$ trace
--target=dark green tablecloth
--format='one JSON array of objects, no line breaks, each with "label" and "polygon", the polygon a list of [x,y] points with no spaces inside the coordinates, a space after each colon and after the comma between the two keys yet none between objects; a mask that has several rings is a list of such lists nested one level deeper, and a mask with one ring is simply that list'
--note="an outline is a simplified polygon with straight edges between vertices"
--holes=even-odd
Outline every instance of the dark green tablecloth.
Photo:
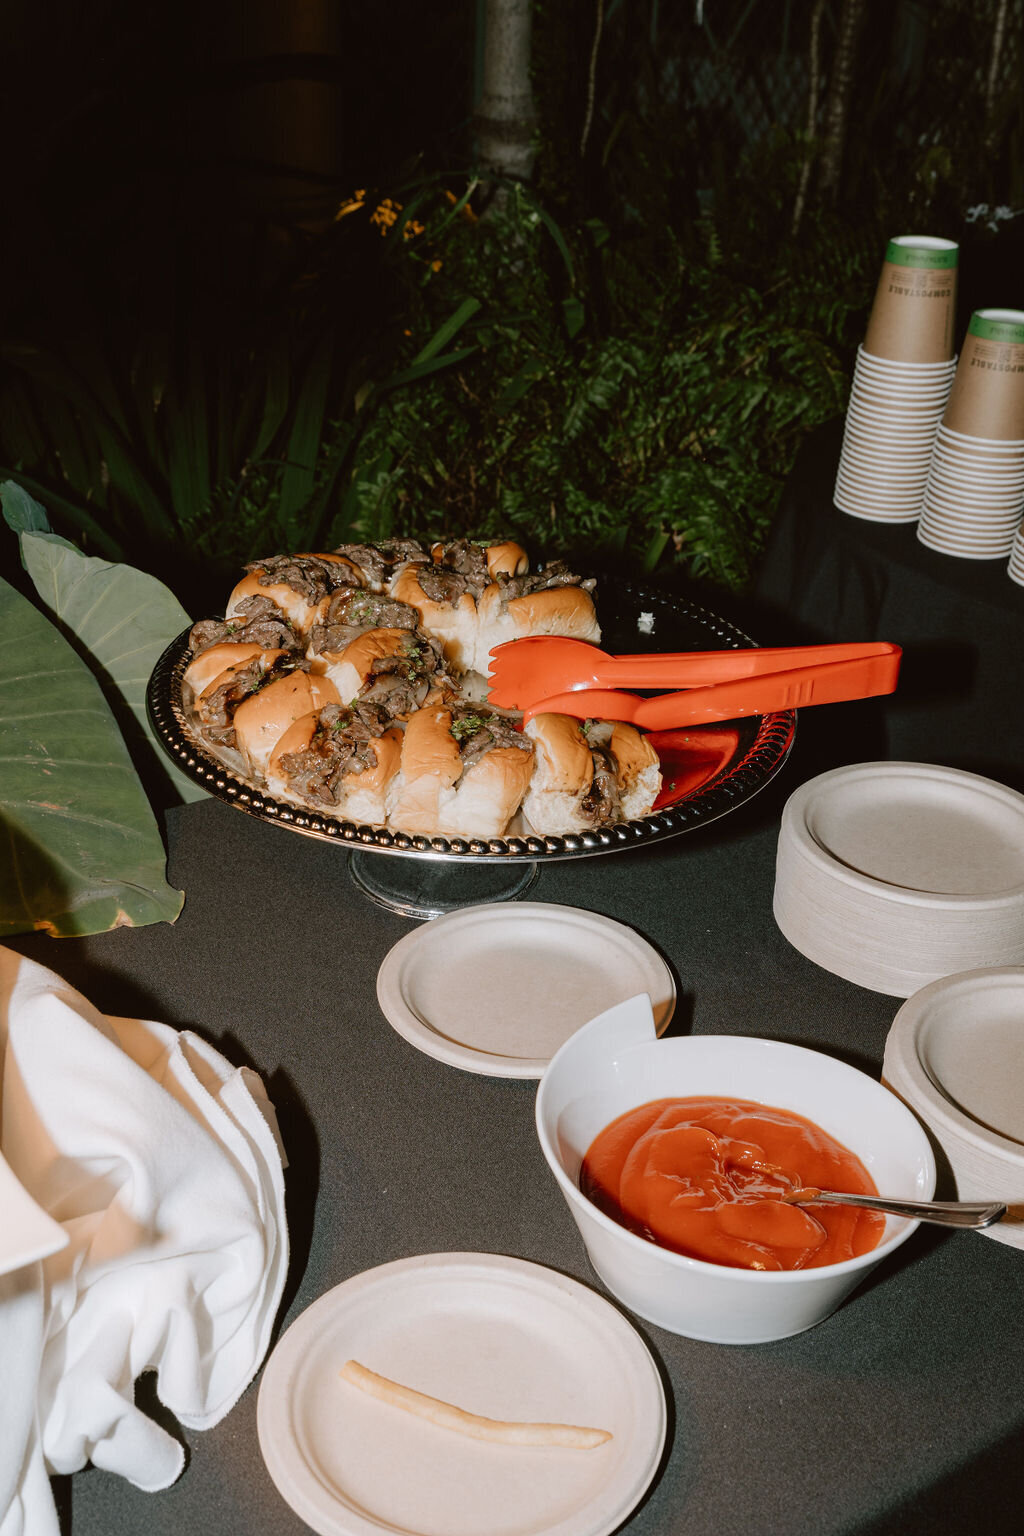
[{"label": "dark green tablecloth", "polygon": [[[483,1250],[527,1257],[600,1287],[535,1141],[533,1083],[486,1079],[444,1065],[414,1050],[381,1016],[374,991],[378,965],[412,924],[371,904],[351,885],[344,850],[265,825],[212,800],[169,814],[170,876],[188,898],[179,923],[70,942],[26,936],[15,946],[59,971],[103,1009],[197,1029],[234,1059],[260,1071],[276,1104],[291,1163],[287,1178],[293,1257],[282,1327],[330,1287],[371,1266],[419,1252]],[[848,1533],[1018,1531],[1024,1495],[1023,1253],[978,1235],[922,1230],[832,1318],[805,1335],[767,1346],[734,1348],[698,1343],[639,1324],[665,1375],[672,1407],[669,1454],[651,1493],[627,1525],[631,1536],[844,1536]],[[780,806],[810,765],[798,735],[794,758],[762,796],[712,826],[651,849],[545,866],[529,899],[586,907],[630,924],[663,952],[675,970],[679,999],[672,1030],[770,1035],[829,1050],[877,1075],[897,1000],[875,995],[819,970],[785,943],[771,917],[774,859]],[[72,1536],[295,1536],[305,1528],[273,1487],[258,1450],[255,1385],[218,1428],[187,1436],[190,1464],[172,1490],[150,1496],[101,1471],[87,1471],[60,1485]]]}]

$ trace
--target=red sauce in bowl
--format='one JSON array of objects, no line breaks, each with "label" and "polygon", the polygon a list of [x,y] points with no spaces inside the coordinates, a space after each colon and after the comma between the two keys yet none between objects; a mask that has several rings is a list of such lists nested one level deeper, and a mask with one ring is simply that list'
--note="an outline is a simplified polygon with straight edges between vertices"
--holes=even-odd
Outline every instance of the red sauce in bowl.
[{"label": "red sauce in bowl", "polygon": [[808,1186],[852,1193],[878,1194],[861,1160],[812,1122],[794,1113],[749,1101],[710,1096],[652,1101],[622,1115],[599,1133],[586,1153],[580,1175],[580,1190],[606,1214],[649,1241],[689,1257],[728,1266],[767,1271],[808,1269],[840,1262],[873,1250],[881,1240],[886,1218],[880,1213],[821,1203],[802,1207],[783,1202],[785,1192]]}]

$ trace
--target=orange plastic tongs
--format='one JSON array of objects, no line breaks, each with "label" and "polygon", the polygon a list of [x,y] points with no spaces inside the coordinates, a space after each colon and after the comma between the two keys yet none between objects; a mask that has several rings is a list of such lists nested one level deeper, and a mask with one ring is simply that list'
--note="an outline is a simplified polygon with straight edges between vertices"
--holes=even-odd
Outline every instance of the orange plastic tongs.
[{"label": "orange plastic tongs", "polygon": [[[565,713],[579,718],[623,719],[649,731],[714,722],[825,703],[848,701],[892,692],[896,687],[902,650],[898,645],[876,642],[613,657],[586,643],[553,637],[529,637],[495,648],[489,699],[499,707],[523,709],[525,721],[540,713]],[[645,699],[616,689],[619,683],[648,688],[684,683],[684,690]],[[560,683],[563,691],[549,692]]]}]

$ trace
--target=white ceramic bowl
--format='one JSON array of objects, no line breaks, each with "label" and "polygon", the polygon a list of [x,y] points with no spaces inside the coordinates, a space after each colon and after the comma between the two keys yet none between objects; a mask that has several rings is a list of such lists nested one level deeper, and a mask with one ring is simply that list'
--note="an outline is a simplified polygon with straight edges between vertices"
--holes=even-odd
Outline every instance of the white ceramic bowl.
[{"label": "white ceramic bowl", "polygon": [[690,1259],[639,1237],[606,1216],[582,1194],[577,1184],[582,1161],[595,1136],[618,1115],[655,1099],[705,1094],[740,1097],[795,1112],[819,1125],[862,1159],[881,1193],[928,1200],[934,1192],[935,1164],[926,1132],[903,1102],[871,1077],[823,1053],[767,1039],[730,1036],[682,1036],[658,1041],[649,1000],[641,995],[625,1001],[585,1025],[558,1050],[541,1078],[535,1106],[540,1145],[579,1229],[594,1269],[612,1293],[636,1314],[672,1332],[715,1343],[754,1344],[787,1337],[810,1328],[831,1314],[874,1267],[910,1236],[919,1223],[888,1216],[882,1242],[868,1254],[840,1263],[801,1271],[757,1272]]},{"label": "white ceramic bowl", "polygon": [[1007,1217],[980,1235],[1024,1249],[1024,967],[992,967],[957,973],[923,987],[907,1000],[896,1015],[885,1045],[883,1079],[922,1119],[940,1147],[954,1178],[956,1198],[1004,1200],[1010,1208]]}]

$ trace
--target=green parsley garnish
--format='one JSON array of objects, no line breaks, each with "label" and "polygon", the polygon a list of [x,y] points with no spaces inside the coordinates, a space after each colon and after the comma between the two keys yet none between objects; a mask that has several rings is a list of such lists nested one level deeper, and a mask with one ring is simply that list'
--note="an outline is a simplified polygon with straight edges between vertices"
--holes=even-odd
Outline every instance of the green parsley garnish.
[{"label": "green parsley garnish", "polygon": [[454,721],[450,729],[452,735],[460,744],[478,731],[487,727],[489,723],[486,717],[475,714],[471,714]]}]

